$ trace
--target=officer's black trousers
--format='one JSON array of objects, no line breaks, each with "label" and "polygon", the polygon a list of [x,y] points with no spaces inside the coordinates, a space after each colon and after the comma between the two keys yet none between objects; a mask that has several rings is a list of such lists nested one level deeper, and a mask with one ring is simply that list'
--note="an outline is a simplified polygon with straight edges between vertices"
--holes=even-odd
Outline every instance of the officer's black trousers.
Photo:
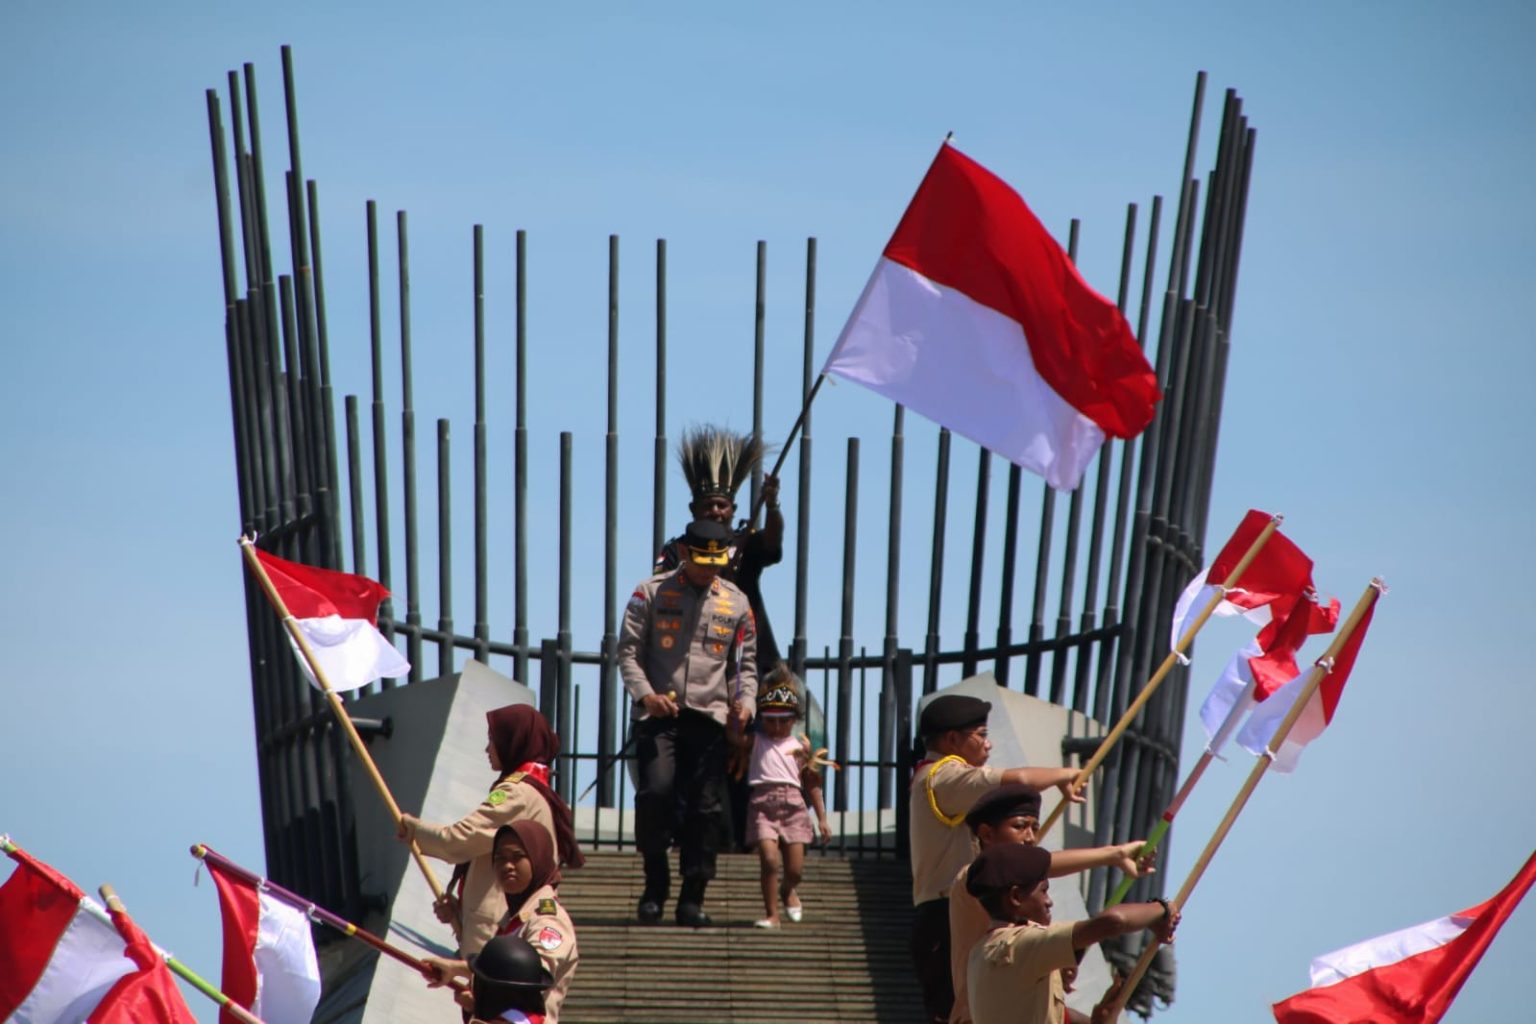
[{"label": "officer's black trousers", "polygon": [[675,718],[649,718],[636,724],[636,748],[638,772],[635,834],[638,850],[649,859],[665,858],[675,837],[680,847],[680,867],[683,878],[704,881],[714,878],[716,855],[728,834],[729,822],[725,784],[727,744],[725,727],[703,713],[685,709]]},{"label": "officer's black trousers", "polygon": [[949,924],[949,900],[945,898],[925,902],[915,907],[911,946],[914,970],[922,992],[925,1012],[929,1020],[937,1022],[947,1021],[955,999],[951,969],[951,948]]}]

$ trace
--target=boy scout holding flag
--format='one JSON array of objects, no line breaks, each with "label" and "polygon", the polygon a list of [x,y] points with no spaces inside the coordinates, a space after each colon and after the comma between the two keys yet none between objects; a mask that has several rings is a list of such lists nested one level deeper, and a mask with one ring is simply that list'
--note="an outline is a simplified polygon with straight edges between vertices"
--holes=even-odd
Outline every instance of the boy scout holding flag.
[{"label": "boy scout holding flag", "polygon": [[977,849],[975,838],[964,825],[966,814],[983,797],[1002,784],[1019,783],[1039,789],[1058,787],[1078,803],[1083,799],[1068,792],[1077,772],[1069,768],[997,768],[986,765],[991,749],[987,727],[991,703],[969,696],[950,694],[933,698],[921,712],[918,733],[926,754],[916,765],[910,784],[910,854],[915,912],[911,946],[914,968],[923,993],[926,1015],[936,1024],[947,1023],[954,999],[950,962],[948,894],[950,885],[960,870],[974,859]]}]

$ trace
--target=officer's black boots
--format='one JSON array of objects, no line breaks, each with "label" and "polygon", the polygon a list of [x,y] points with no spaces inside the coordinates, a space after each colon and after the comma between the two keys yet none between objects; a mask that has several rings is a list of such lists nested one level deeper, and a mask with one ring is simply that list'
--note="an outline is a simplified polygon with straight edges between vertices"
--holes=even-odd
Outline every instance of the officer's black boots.
[{"label": "officer's black boots", "polygon": [[640,923],[650,925],[660,923],[663,911],[663,907],[669,896],[670,884],[670,866],[667,853],[644,855],[645,886],[637,908],[637,917]]},{"label": "officer's black boots", "polygon": [[702,906],[707,879],[696,877],[689,877],[684,879],[676,910],[676,921],[679,926],[698,928],[708,927],[713,923],[708,914],[703,911]]}]

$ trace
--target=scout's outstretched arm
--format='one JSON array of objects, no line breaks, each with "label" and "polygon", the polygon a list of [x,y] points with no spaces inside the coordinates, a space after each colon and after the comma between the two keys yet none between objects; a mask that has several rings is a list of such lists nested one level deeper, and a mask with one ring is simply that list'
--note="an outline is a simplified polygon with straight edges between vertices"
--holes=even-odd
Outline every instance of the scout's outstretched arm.
[{"label": "scout's outstretched arm", "polygon": [[1068,799],[1075,803],[1082,803],[1086,799],[1081,795],[1072,792],[1072,783],[1077,774],[1076,770],[1067,767],[1051,768],[1018,767],[1004,770],[1001,781],[1005,784],[1025,784],[1041,791],[1052,787],[1059,788]]},{"label": "scout's outstretched arm", "polygon": [[1170,942],[1181,916],[1171,903],[1162,902],[1150,903],[1122,904],[1104,911],[1087,920],[1076,922],[1073,927],[1072,940],[1074,948],[1083,949],[1111,938],[1148,928],[1161,944]]},{"label": "scout's outstretched arm", "polygon": [[1139,860],[1136,856],[1144,842],[1139,840],[1127,843],[1095,848],[1080,848],[1053,852],[1049,877],[1054,878],[1101,867],[1113,867],[1123,872],[1130,878],[1139,878],[1156,870],[1151,867],[1153,854]]}]

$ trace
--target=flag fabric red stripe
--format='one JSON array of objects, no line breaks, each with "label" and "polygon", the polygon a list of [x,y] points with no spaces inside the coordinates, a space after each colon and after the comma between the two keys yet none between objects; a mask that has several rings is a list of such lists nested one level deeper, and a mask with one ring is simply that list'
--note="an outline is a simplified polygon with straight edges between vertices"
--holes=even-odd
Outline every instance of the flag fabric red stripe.
[{"label": "flag fabric red stripe", "polygon": [[1344,688],[1356,661],[1362,644],[1373,618],[1378,601],[1372,601],[1355,628],[1335,657],[1332,669],[1320,685],[1319,690],[1322,700],[1325,721],[1331,722]]},{"label": "flag fabric red stripe", "polygon": [[1161,394],[1157,380],[1125,318],[1112,303],[1092,289],[1015,190],[979,164],[949,144],[943,145],[884,251],[885,257],[939,284],[950,287],[1022,325],[1036,371],[1058,395],[1112,436],[1129,439],[1149,425]]},{"label": "flag fabric red stripe", "polygon": [[0,890],[0,963],[6,968],[0,971],[0,1020],[6,1020],[27,997],[44,973],[60,938],[75,916],[84,894],[69,880],[17,848],[8,854],[18,866]]},{"label": "flag fabric red stripe", "polygon": [[[1313,561],[1277,528],[1235,585],[1244,593],[1229,593],[1225,599],[1243,608],[1254,608],[1301,593],[1311,585]],[[1273,517],[1270,513],[1250,509],[1232,536],[1209,564],[1206,573],[1206,581],[1215,586],[1226,580]]]},{"label": "flag fabric red stripe", "polygon": [[1275,602],[1276,616],[1258,635],[1257,641],[1263,653],[1249,658],[1248,663],[1255,687],[1254,700],[1263,701],[1300,673],[1295,656],[1309,636],[1330,633],[1336,628],[1341,609],[1338,599],[1333,597],[1324,605],[1309,593]]},{"label": "flag fabric red stripe", "polygon": [[1391,960],[1373,961],[1374,945],[1388,957],[1413,935],[1394,934],[1322,957],[1314,963],[1314,976],[1335,976],[1341,966],[1348,976],[1336,982],[1319,985],[1272,1005],[1276,1022],[1285,1024],[1436,1024],[1443,1016],[1509,916],[1536,881],[1536,853],[1532,854],[1512,881],[1491,900],[1456,915],[1406,931],[1444,931],[1447,924],[1465,924],[1463,932],[1422,953]]},{"label": "flag fabric red stripe", "polygon": [[[218,892],[223,930],[223,959],[221,990],[233,1001],[248,1009],[252,1008],[257,995],[258,976],[254,958],[260,915],[259,895],[255,887],[240,879],[229,876],[214,863],[206,862]],[[221,1010],[220,1024],[236,1024],[237,1019],[226,1010]]]},{"label": "flag fabric red stripe", "polygon": [[119,980],[89,1017],[89,1024],[198,1024],[182,996],[171,973],[147,936],[124,912],[111,910],[111,919],[126,944],[125,955],[140,967],[134,973]]},{"label": "flag fabric red stripe", "polygon": [[286,560],[257,548],[255,552],[291,615],[297,619],[321,618],[335,614],[343,619],[364,620],[376,626],[379,603],[391,593],[378,582],[363,576],[324,569]]}]

